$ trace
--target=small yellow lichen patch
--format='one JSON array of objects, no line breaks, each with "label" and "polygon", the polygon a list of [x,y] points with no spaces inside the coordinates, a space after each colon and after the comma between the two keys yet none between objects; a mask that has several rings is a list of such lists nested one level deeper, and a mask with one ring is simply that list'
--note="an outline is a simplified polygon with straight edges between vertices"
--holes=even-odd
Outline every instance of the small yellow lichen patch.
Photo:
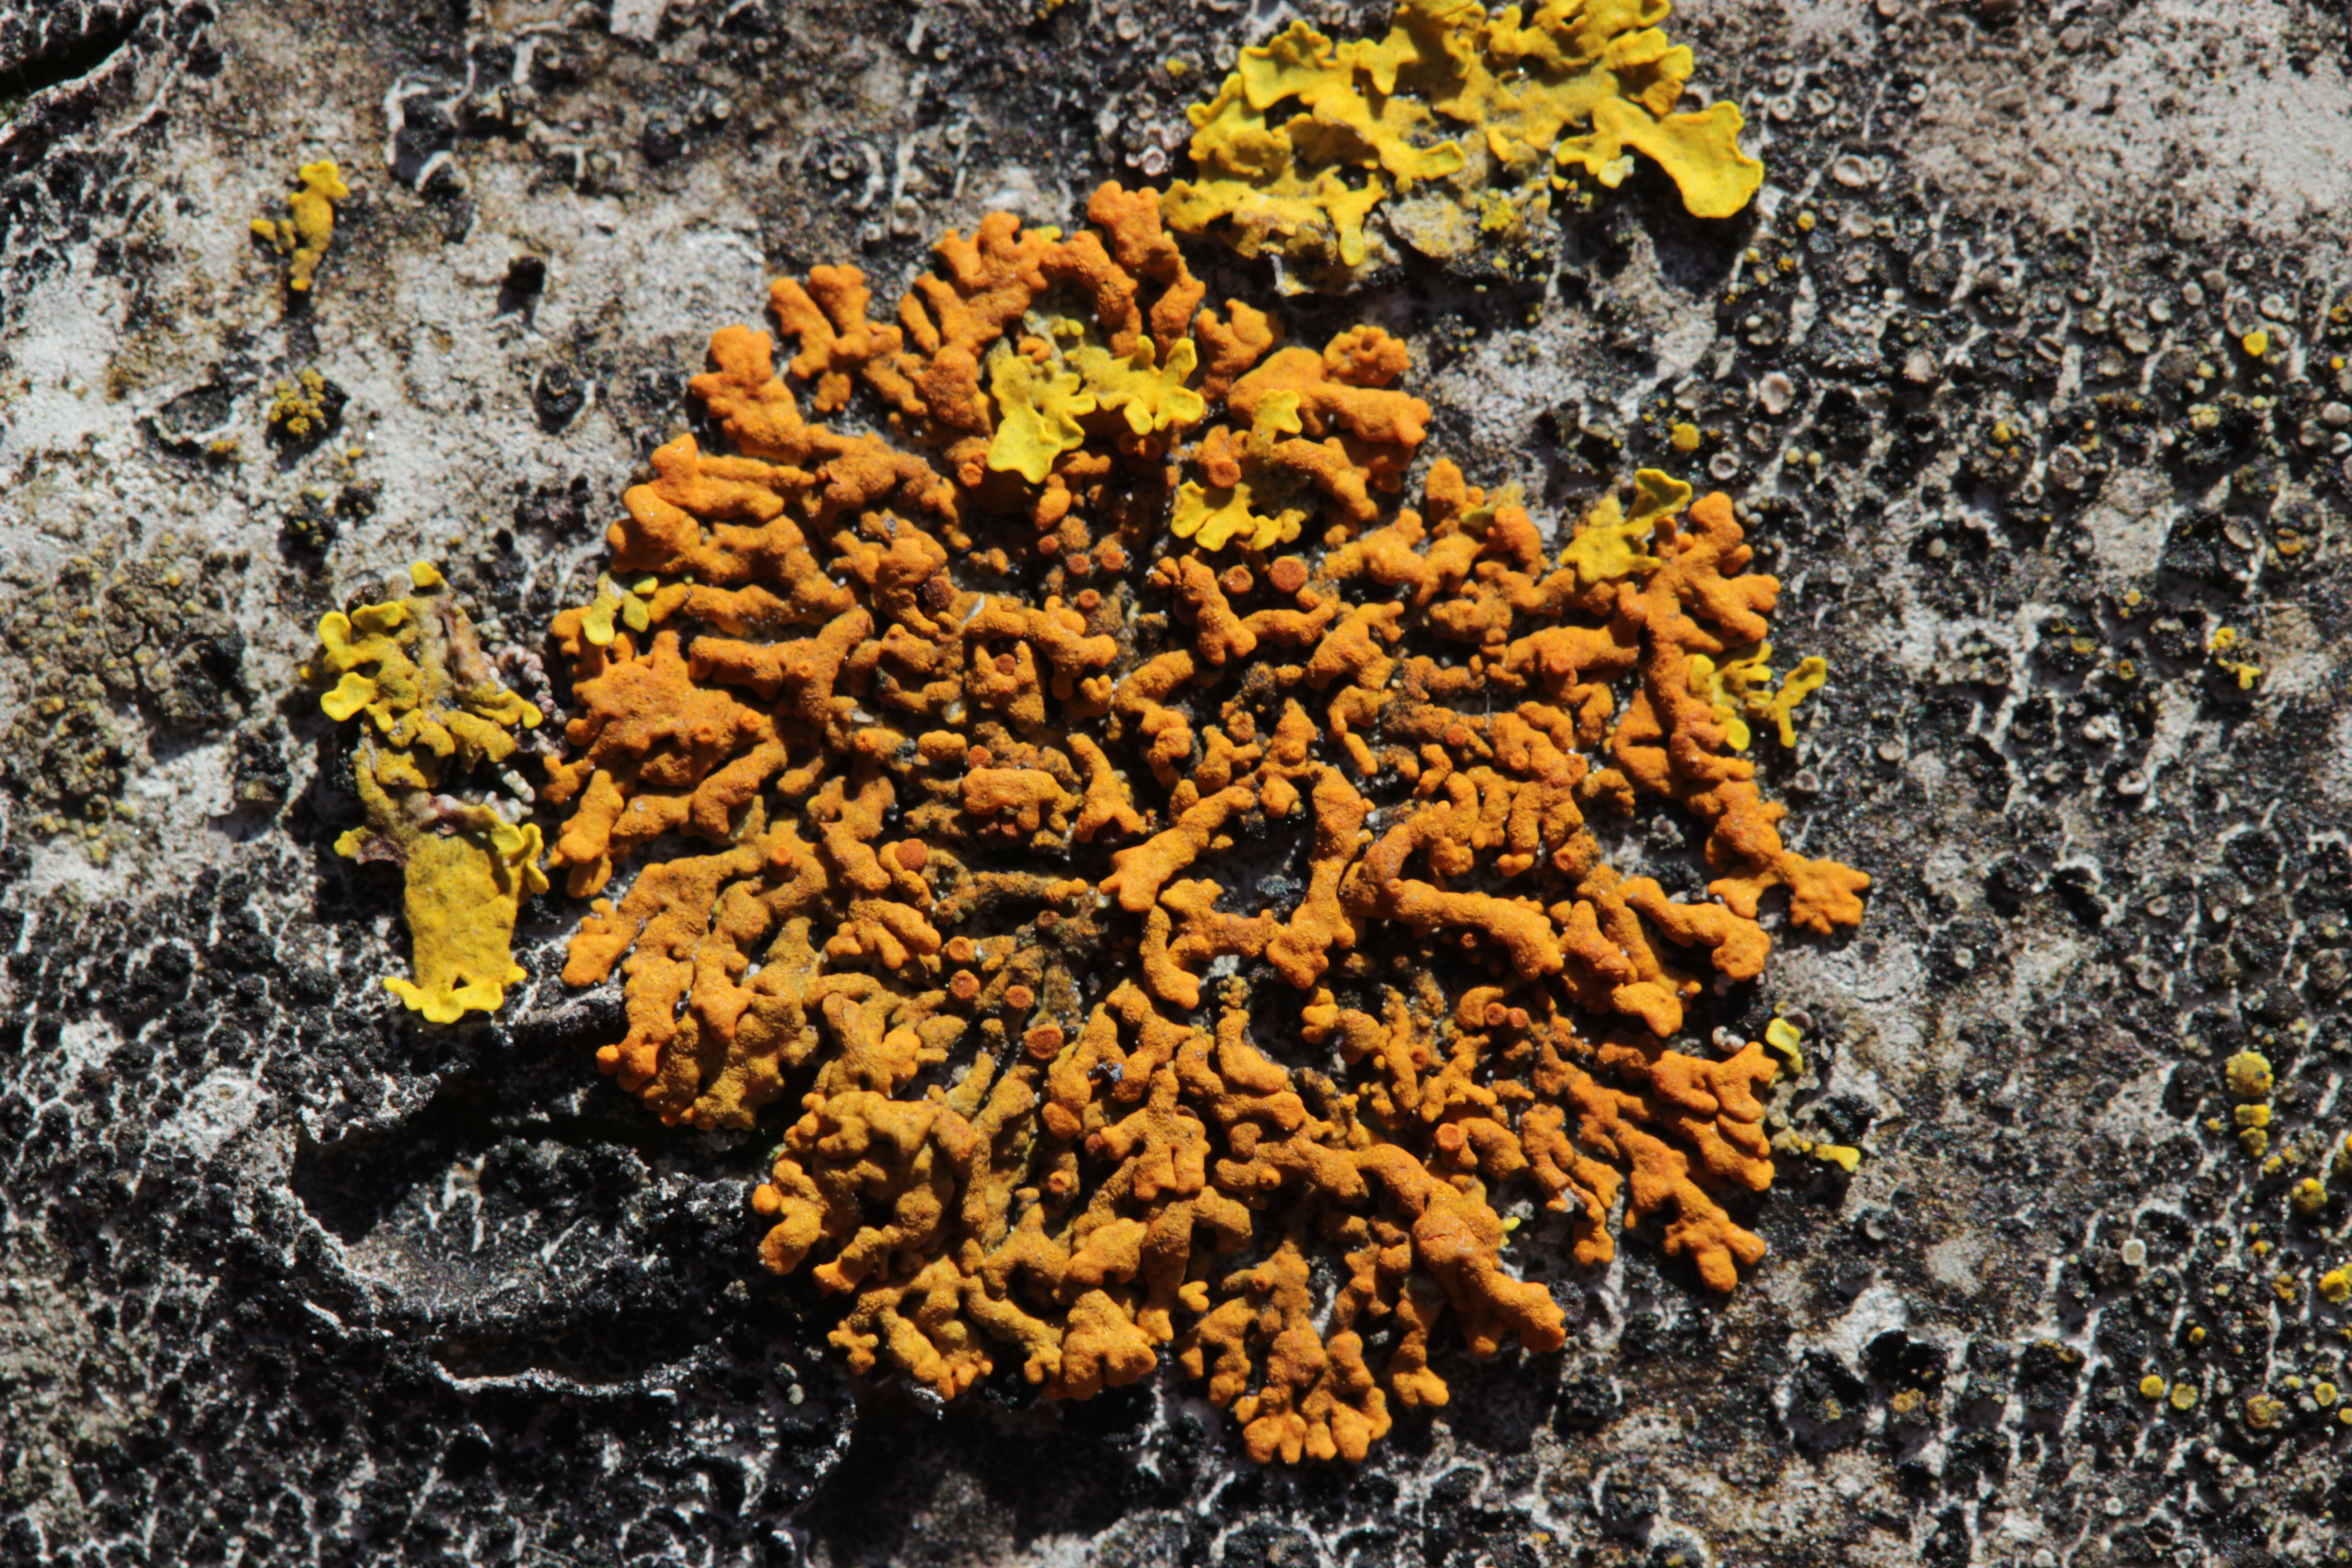
[{"label": "small yellow lichen patch", "polygon": [[1720,101],[1699,112],[1654,117],[1644,106],[1606,98],[1593,107],[1591,133],[1564,140],[1555,153],[1561,165],[1580,165],[1603,185],[1613,188],[1632,171],[1628,152],[1639,152],[1659,164],[1679,185],[1687,210],[1696,217],[1729,218],[1746,206],[1761,184],[1762,163],[1740,153],[1737,137],[1745,121],[1737,105]]},{"label": "small yellow lichen patch", "polygon": [[1792,1074],[1801,1076],[1806,1068],[1801,1047],[1801,1033],[1785,1018],[1776,1017],[1766,1026],[1764,1043],[1785,1057],[1789,1062]]},{"label": "small yellow lichen patch", "polygon": [[1819,657],[1807,657],[1782,682],[1777,693],[1773,692],[1769,665],[1771,647],[1769,642],[1760,642],[1752,653],[1726,660],[1719,668],[1707,655],[1692,655],[1689,675],[1691,691],[1707,701],[1716,719],[1724,725],[1730,745],[1744,752],[1751,742],[1750,721],[1772,721],[1783,747],[1793,749],[1796,740],[1791,716],[1798,703],[1827,682],[1827,662]]},{"label": "small yellow lichen patch", "polygon": [[651,624],[651,611],[647,601],[653,591],[654,579],[644,580],[625,593],[606,574],[599,576],[596,597],[583,614],[583,636],[589,643],[599,647],[610,645],[619,625],[637,633],[646,631]]},{"label": "small yellow lichen patch", "polygon": [[2263,668],[2248,659],[2231,657],[2240,647],[2242,636],[2234,628],[2225,626],[2215,628],[2210,638],[2208,650],[2216,667],[2235,678],[2241,689],[2251,689],[2264,672]]},{"label": "small yellow lichen patch", "polygon": [[465,802],[450,794],[475,765],[503,766],[518,749],[513,731],[540,724],[540,710],[500,683],[439,572],[426,563],[411,566],[408,595],[327,614],[320,623],[320,647],[301,673],[323,691],[320,709],[337,721],[363,721],[352,777],[368,820],[338,838],[337,853],[356,860],[387,860],[404,868],[404,900],[415,978],[386,977],[385,987],[433,1023],[454,1023],[468,1010],[495,1011],[506,985],[525,977],[509,955],[520,900],[548,885],[537,863],[543,845],[537,825],[520,822],[520,801]]},{"label": "small yellow lichen patch", "polygon": [[1170,350],[1166,366],[1158,366],[1152,340],[1141,337],[1131,353],[1122,359],[1093,344],[1075,348],[1068,356],[1098,409],[1122,412],[1129,429],[1139,437],[1199,423],[1208,407],[1202,395],[1184,384],[1197,366],[1197,351],[1191,339],[1180,339]]},{"label": "small yellow lichen patch", "polygon": [[1189,480],[1180,488],[1170,528],[1177,537],[1194,540],[1202,549],[1218,550],[1237,541],[1248,549],[1267,550],[1297,538],[1306,512],[1297,509],[1286,509],[1268,518],[1251,510],[1251,488],[1245,481],[1223,489],[1209,489]]},{"label": "small yellow lichen patch", "polygon": [[2232,1097],[2243,1101],[2260,1100],[2268,1097],[2273,1083],[2273,1069],[2267,1058],[2259,1052],[2245,1050],[2231,1057],[2225,1065],[2225,1078]]},{"label": "small yellow lichen patch", "polygon": [[1086,434],[1076,416],[1097,410],[1095,396],[1084,390],[1080,375],[1039,366],[1026,356],[1001,345],[990,357],[991,391],[997,404],[999,423],[987,452],[987,466],[994,470],[1018,473],[1032,485],[1043,483],[1055,458],[1084,445]]},{"label": "small yellow lichen patch", "polygon": [[2185,1382],[2174,1385],[2170,1391],[2168,1402],[2175,1410],[2184,1412],[2190,1410],[2197,1405],[2199,1397],[2197,1389]]},{"label": "small yellow lichen patch", "polygon": [[467,1010],[494,1011],[502,1004],[505,985],[525,978],[509,952],[520,899],[549,885],[536,863],[542,846],[538,826],[498,823],[489,829],[487,847],[477,836],[422,836],[412,847],[404,880],[404,905],[417,980],[386,976],[385,987],[431,1022],[454,1023]]},{"label": "small yellow lichen patch", "polygon": [[2323,1274],[2318,1282],[2319,1294],[2332,1305],[2342,1305],[2352,1300],[2352,1273],[2340,1268]]},{"label": "small yellow lichen patch", "polygon": [[1654,569],[1662,562],[1645,551],[1661,521],[1670,519],[1686,506],[1693,492],[1690,487],[1656,469],[1641,469],[1635,474],[1635,493],[1630,514],[1614,491],[1604,495],[1580,524],[1571,542],[1560,552],[1559,564],[1575,568],[1583,584],[1618,580]]},{"label": "small yellow lichen patch", "polygon": [[297,294],[310,291],[319,265],[333,238],[335,203],[350,198],[352,192],[340,176],[339,167],[332,160],[322,160],[303,165],[299,171],[300,188],[289,198],[289,219],[257,218],[251,224],[251,232],[291,260],[288,286]]},{"label": "small yellow lichen patch", "polygon": [[2240,1143],[2249,1156],[2260,1160],[2269,1150],[2271,1110],[2266,1101],[2274,1082],[2272,1068],[2266,1058],[2257,1051],[2246,1050],[2232,1056],[2224,1065],[2224,1081],[2231,1097],[2240,1102],[2233,1110],[2233,1120]]},{"label": "small yellow lichen patch", "polygon": [[2138,1390],[2142,1397],[2152,1402],[2161,1400],[2167,1390],[2167,1381],[2159,1374],[2151,1373],[2143,1378],[2138,1386]]},{"label": "small yellow lichen patch", "polygon": [[304,369],[292,380],[278,380],[273,389],[273,400],[265,415],[266,423],[273,430],[293,441],[306,441],[324,432],[330,421],[326,405],[326,382],[316,369]]}]

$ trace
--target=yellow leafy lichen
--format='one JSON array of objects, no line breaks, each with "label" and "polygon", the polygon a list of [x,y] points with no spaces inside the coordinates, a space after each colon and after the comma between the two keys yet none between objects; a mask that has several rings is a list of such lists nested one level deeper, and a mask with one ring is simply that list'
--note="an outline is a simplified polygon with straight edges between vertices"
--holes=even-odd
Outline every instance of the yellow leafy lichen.
[{"label": "yellow leafy lichen", "polygon": [[1155,347],[1149,338],[1140,338],[1129,354],[1118,357],[1094,344],[1078,345],[1068,356],[1098,409],[1122,412],[1130,430],[1138,437],[1200,422],[1208,406],[1202,395],[1184,384],[1198,365],[1197,350],[1191,339],[1181,339],[1171,347],[1165,366],[1157,365]]},{"label": "yellow leafy lichen", "polygon": [[1818,657],[1808,657],[1783,679],[1778,691],[1774,692],[1769,662],[1772,648],[1769,642],[1759,642],[1752,651],[1719,663],[1705,655],[1693,655],[1689,679],[1693,690],[1706,700],[1735,750],[1745,751],[1752,742],[1750,722],[1772,721],[1783,746],[1793,749],[1796,742],[1792,718],[1795,706],[1827,682],[1827,661]]},{"label": "yellow leafy lichen", "polygon": [[1002,346],[990,357],[991,392],[997,405],[999,424],[987,450],[986,466],[994,470],[1018,473],[1031,484],[1043,483],[1055,458],[1084,445],[1086,434],[1076,416],[1095,412],[1097,405],[1076,374],[1042,367],[1025,355]]},{"label": "yellow leafy lichen", "polygon": [[1760,185],[1761,163],[1739,153],[1737,136],[1744,122],[1740,110],[1730,102],[1718,102],[1701,111],[1654,117],[1640,105],[1609,98],[1593,106],[1593,132],[1562,140],[1556,155],[1562,166],[1579,165],[1606,187],[1616,187],[1632,169],[1627,152],[1638,152],[1655,162],[1676,181],[1688,211],[1699,217],[1720,218],[1734,216],[1747,205]]},{"label": "yellow leafy lichen", "polygon": [[1658,559],[1647,553],[1646,546],[1660,519],[1673,515],[1687,504],[1693,493],[1691,487],[1656,469],[1640,469],[1634,477],[1634,498],[1630,515],[1615,492],[1605,494],[1581,522],[1562,554],[1562,564],[1574,567],[1584,585],[1620,580],[1661,564]]},{"label": "yellow leafy lichen", "polygon": [[[1739,151],[1740,110],[1726,101],[1692,113],[1675,110],[1694,66],[1690,49],[1671,44],[1657,26],[1671,11],[1666,0],[1544,0],[1525,21],[1516,5],[1490,15],[1474,0],[1400,0],[1386,37],[1336,43],[1301,20],[1267,42],[1246,48],[1213,98],[1190,107],[1196,178],[1171,183],[1165,205],[1171,226],[1186,233],[1216,232],[1247,256],[1270,249],[1294,260],[1361,266],[1368,255],[1365,218],[1386,195],[1442,181],[1461,191],[1475,233],[1508,229],[1523,206],[1545,205],[1545,157],[1614,188],[1632,169],[1636,152],[1656,163],[1675,182],[1694,216],[1725,218],[1745,207],[1761,184],[1762,164]],[[1487,184],[1533,184],[1528,202],[1497,208]]]},{"label": "yellow leafy lichen", "polygon": [[1271,517],[1260,516],[1251,510],[1251,490],[1247,482],[1213,490],[1189,480],[1180,487],[1170,527],[1178,539],[1191,539],[1202,549],[1220,550],[1237,541],[1247,549],[1266,550],[1297,539],[1306,513],[1297,508],[1286,508]]},{"label": "yellow leafy lichen", "polygon": [[300,188],[289,197],[289,217],[281,219],[256,218],[250,226],[252,233],[291,261],[288,287],[298,294],[310,290],[318,267],[333,238],[335,204],[349,198],[352,193],[341,177],[338,165],[331,160],[320,160],[301,166],[298,173]]},{"label": "yellow leafy lichen", "polygon": [[548,886],[537,864],[542,846],[539,826],[520,821],[522,800],[466,802],[449,794],[476,764],[502,768],[518,750],[514,732],[541,723],[539,709],[500,683],[441,574],[427,563],[411,566],[408,595],[321,617],[319,647],[302,675],[323,687],[320,709],[338,722],[362,720],[352,778],[367,819],[338,838],[336,852],[354,860],[386,860],[402,866],[415,978],[386,977],[385,987],[432,1023],[454,1023],[468,1010],[493,1011],[502,1003],[504,987],[525,975],[509,952],[520,900]]}]

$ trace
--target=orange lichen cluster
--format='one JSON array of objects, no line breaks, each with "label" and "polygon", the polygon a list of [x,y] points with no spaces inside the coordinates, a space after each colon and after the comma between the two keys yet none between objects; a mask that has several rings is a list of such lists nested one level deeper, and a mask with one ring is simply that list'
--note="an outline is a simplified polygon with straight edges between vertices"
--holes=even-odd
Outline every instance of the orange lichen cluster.
[{"label": "orange lichen cluster", "polygon": [[[1794,854],[1691,668],[1762,638],[1777,584],[1754,574],[1728,504],[1645,472],[1628,517],[1612,497],[1556,552],[1523,506],[1433,462],[1415,510],[1395,505],[1431,413],[1404,391],[1405,345],[1370,326],[1297,348],[1245,303],[1210,308],[1148,193],[1107,185],[1071,236],[994,216],[947,240],[887,324],[849,268],[773,286],[796,395],[764,333],[724,328],[693,388],[734,455],[674,441],[627,499],[597,599],[554,622],[574,670],[568,743],[546,792],[572,811],[551,856],[578,896],[598,894],[627,858],[674,834],[706,844],[645,866],[617,901],[599,897],[568,955],[573,984],[625,973],[628,1029],[599,1059],[670,1121],[737,1128],[786,1095],[800,1107],[756,1200],[770,1268],[810,1272],[845,1309],[833,1337],[860,1371],[887,1363],[950,1396],[1011,1359],[1047,1395],[1085,1398],[1174,1358],[1236,1415],[1257,1458],[1360,1457],[1403,1407],[1443,1404],[1430,1336],[1449,1315],[1474,1353],[1559,1346],[1564,1321],[1548,1289],[1507,1267],[1505,1208],[1523,1195],[1565,1215],[1579,1258],[1610,1258],[1615,1205],[1722,1290],[1764,1249],[1724,1204],[1772,1177],[1758,1090],[1775,1069],[1754,1044],[1721,1060],[1675,1047],[1711,982],[1753,979],[1769,951],[1758,900],[1781,886],[1794,923],[1822,932],[1860,919],[1863,876]],[[1588,817],[1624,817],[1649,797],[1704,825],[1713,897],[1685,900],[1609,867]],[[885,435],[809,423],[856,401]],[[1336,1296],[1314,1283],[1318,1252],[1345,1260]]]}]

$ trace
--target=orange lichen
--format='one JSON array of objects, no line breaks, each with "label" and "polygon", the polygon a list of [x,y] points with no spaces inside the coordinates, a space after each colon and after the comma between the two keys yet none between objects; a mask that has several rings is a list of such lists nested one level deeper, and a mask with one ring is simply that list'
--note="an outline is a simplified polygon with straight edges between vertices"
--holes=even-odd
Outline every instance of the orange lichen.
[{"label": "orange lichen", "polygon": [[[1757,901],[1776,886],[1808,930],[1853,923],[1866,878],[1793,853],[1691,669],[1761,639],[1778,584],[1755,574],[1727,504],[1647,473],[1556,550],[1519,500],[1433,463],[1414,509],[1393,503],[1429,426],[1402,342],[1370,326],[1294,349],[1245,304],[1208,310],[1149,193],[1104,187],[1071,237],[990,216],[877,327],[855,271],[825,270],[772,297],[817,410],[870,394],[889,434],[845,436],[807,422],[764,334],[725,328],[693,388],[736,455],[671,443],[610,531],[614,571],[593,602],[555,618],[575,698],[547,793],[572,810],[551,856],[586,896],[664,834],[709,847],[646,867],[583,925],[564,973],[583,985],[622,970],[628,1029],[600,1061],[669,1121],[740,1128],[779,1099],[798,1108],[753,1205],[769,1222],[761,1257],[843,1300],[835,1339],[858,1370],[889,1366],[952,1396],[1011,1357],[1047,1396],[1078,1398],[1140,1379],[1171,1354],[1234,1412],[1258,1458],[1360,1458],[1402,1409],[1444,1403],[1430,1336],[1450,1320],[1475,1354],[1563,1342],[1550,1291],[1506,1265],[1504,1209],[1517,1192],[1558,1212],[1585,1262],[1611,1258],[1618,1208],[1717,1289],[1763,1253],[1732,1207],[1773,1174],[1757,1091],[1775,1070],[1759,1046],[1717,1058],[1681,1045],[1715,986],[1755,979],[1770,952]],[[1585,817],[1667,800],[1705,825],[1712,897],[1612,869]],[[1262,524],[1170,529],[1197,499],[1244,490]],[[1327,1304],[1311,1285],[1318,1247],[1345,1258],[1345,1283]]]}]

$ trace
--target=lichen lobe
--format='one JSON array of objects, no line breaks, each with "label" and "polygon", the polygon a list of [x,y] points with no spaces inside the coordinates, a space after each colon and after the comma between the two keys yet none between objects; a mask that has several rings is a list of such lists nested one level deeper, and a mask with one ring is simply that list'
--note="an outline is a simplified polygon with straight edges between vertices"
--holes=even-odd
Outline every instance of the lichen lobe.
[{"label": "lichen lobe", "polygon": [[339,722],[360,721],[352,774],[366,820],[337,839],[336,853],[357,861],[383,860],[403,868],[404,913],[412,942],[414,977],[386,976],[385,987],[430,1023],[453,1024],[469,1011],[495,1011],[525,972],[511,958],[512,936],[521,900],[549,885],[539,866],[542,834],[512,796],[467,801],[455,795],[477,765],[504,769],[517,753],[516,731],[539,726],[541,712],[499,680],[467,617],[437,570],[420,562],[410,569],[407,595],[328,613],[319,624],[320,645],[302,674],[323,690],[320,710]]}]

